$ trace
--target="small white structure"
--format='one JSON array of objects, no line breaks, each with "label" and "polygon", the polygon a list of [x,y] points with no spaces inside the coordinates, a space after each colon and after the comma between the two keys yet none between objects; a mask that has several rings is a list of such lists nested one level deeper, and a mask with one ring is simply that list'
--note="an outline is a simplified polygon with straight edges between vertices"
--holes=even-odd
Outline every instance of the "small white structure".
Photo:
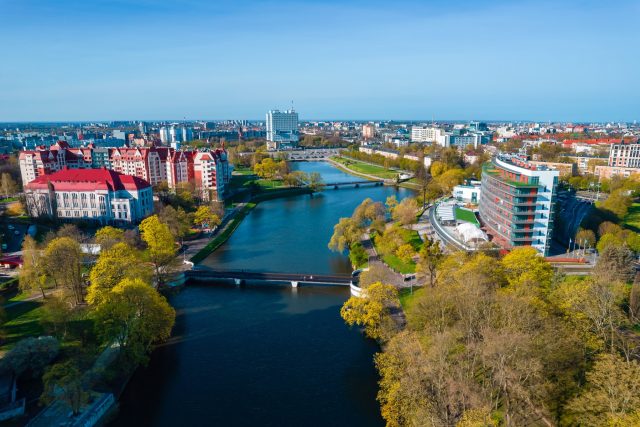
[{"label": "small white structure", "polygon": [[465,244],[474,243],[476,244],[482,242],[488,241],[487,235],[480,229],[472,223],[464,222],[457,225],[455,229],[457,233],[461,236]]},{"label": "small white structure", "polygon": [[462,202],[477,204],[480,200],[481,188],[481,181],[470,181],[470,184],[463,184],[455,186],[452,191],[452,194],[455,199]]}]

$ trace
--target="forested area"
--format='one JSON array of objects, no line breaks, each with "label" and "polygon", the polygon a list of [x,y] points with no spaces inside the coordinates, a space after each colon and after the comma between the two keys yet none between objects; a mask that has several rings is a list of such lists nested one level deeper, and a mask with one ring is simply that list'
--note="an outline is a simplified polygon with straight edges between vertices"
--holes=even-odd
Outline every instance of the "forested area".
[{"label": "forested area", "polygon": [[381,342],[382,350],[374,360],[381,376],[378,398],[383,416],[389,426],[556,426],[627,426],[640,424],[640,367],[639,363],[640,284],[633,282],[635,272],[629,261],[634,257],[626,246],[609,246],[602,255],[590,277],[566,277],[559,274],[531,248],[516,249],[501,259],[481,252],[475,254],[455,253],[434,259],[435,281],[415,293],[405,306],[407,325],[403,329],[390,317],[400,304],[394,287],[377,283],[365,289],[366,298],[350,298],[341,311],[347,323],[361,325],[367,334]]}]

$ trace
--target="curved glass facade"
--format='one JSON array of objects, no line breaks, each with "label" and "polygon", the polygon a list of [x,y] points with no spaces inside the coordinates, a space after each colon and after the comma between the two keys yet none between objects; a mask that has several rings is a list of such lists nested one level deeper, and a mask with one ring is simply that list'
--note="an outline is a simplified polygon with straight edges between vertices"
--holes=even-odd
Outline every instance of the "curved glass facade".
[{"label": "curved glass facade", "polygon": [[479,207],[480,217],[488,234],[492,236],[494,242],[507,249],[519,246],[532,246],[544,255],[548,255],[553,227],[553,206],[559,171],[537,167],[522,161],[506,157],[498,157],[483,166],[481,184],[481,193]]}]

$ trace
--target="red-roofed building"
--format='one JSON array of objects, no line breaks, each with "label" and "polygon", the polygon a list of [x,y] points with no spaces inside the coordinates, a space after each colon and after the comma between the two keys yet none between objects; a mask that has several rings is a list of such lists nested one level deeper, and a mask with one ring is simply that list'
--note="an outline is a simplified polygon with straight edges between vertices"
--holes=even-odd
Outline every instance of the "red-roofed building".
[{"label": "red-roofed building", "polygon": [[182,183],[192,182],[197,190],[206,198],[223,196],[225,188],[231,177],[231,168],[228,163],[226,150],[220,149],[209,151],[180,151],[167,147],[146,147],[96,148],[92,146],[81,148],[70,148],[66,142],[61,141],[47,148],[43,146],[27,151],[21,151],[19,161],[24,185],[43,175],[49,175],[66,167],[70,169],[83,169],[105,167],[120,173],[138,177],[154,185],[165,181],[171,189]]},{"label": "red-roofed building", "polygon": [[102,224],[122,224],[138,222],[153,212],[153,195],[151,185],[139,177],[122,174],[105,168],[97,169],[73,169],[65,168],[52,174],[39,176],[24,186],[27,208],[31,216],[57,218],[65,220],[87,220],[96,221]]}]

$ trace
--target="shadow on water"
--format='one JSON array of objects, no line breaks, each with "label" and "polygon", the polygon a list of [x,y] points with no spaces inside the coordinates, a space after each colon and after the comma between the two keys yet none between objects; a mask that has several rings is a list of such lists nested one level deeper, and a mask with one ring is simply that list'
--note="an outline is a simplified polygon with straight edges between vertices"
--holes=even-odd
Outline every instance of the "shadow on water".
[{"label": "shadow on water", "polygon": [[344,289],[311,287],[294,290],[284,287],[259,286],[239,289],[198,286],[189,288],[171,299],[178,311],[174,339],[154,352],[149,365],[136,373],[121,400],[121,414],[113,425],[193,426],[204,425],[249,426],[332,425],[373,426],[382,424],[375,398],[377,379],[373,365],[373,355],[377,348],[375,342],[363,339],[359,331],[347,328],[339,317],[339,308],[348,295]]}]

